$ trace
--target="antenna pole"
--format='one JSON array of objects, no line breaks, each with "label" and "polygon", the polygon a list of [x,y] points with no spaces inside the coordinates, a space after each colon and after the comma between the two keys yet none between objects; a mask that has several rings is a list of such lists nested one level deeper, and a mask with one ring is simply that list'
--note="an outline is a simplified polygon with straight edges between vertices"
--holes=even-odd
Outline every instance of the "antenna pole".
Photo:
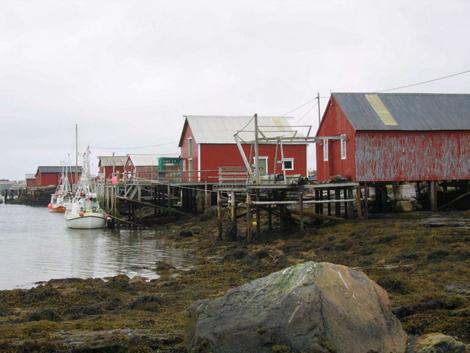
[{"label": "antenna pole", "polygon": [[76,159],[75,168],[76,166],[75,173],[75,180],[74,180],[76,185],[77,185],[78,179],[78,125],[76,122],[75,129],[75,151]]}]

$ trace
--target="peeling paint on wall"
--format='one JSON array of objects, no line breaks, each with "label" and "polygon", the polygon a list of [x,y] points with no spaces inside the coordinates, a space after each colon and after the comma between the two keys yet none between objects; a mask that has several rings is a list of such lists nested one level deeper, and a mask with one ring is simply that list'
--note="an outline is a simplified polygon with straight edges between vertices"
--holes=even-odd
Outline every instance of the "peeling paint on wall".
[{"label": "peeling paint on wall", "polygon": [[470,131],[459,132],[455,131],[425,132],[405,132],[389,131],[387,132],[357,132],[355,157],[356,161],[356,181],[410,181],[433,180],[470,180]]}]

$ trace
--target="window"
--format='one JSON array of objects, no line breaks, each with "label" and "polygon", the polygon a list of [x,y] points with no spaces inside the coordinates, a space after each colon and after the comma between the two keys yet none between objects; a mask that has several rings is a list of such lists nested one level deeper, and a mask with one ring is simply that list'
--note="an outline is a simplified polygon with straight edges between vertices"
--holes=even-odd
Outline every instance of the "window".
[{"label": "window", "polygon": [[328,161],[328,140],[323,140],[323,161]]},{"label": "window", "polygon": [[193,140],[190,136],[190,138],[188,138],[188,156],[191,157],[193,156]]},{"label": "window", "polygon": [[283,163],[283,170],[289,171],[294,170],[294,158],[284,158]]},{"label": "window", "polygon": [[346,149],[346,135],[342,133],[340,142],[341,144],[341,159],[344,160],[345,160],[347,156]]}]

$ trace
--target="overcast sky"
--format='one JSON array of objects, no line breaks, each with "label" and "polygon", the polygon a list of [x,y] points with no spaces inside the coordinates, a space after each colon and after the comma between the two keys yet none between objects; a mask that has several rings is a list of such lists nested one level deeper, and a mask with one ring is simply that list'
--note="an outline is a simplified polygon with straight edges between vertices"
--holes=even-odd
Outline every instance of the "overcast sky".
[{"label": "overcast sky", "polygon": [[[0,178],[23,178],[25,173],[34,173],[38,165],[57,165],[73,152],[75,123],[79,123],[80,147],[91,146],[94,154],[160,153],[178,153],[177,145],[185,114],[281,115],[311,98],[318,92],[327,97],[331,91],[375,91],[470,69],[469,25],[470,1],[367,0],[359,1],[239,1],[174,1],[67,0],[47,1],[1,0],[0,8]],[[406,90],[419,92],[470,93],[470,74],[456,77]],[[292,113],[296,121],[317,126],[317,114],[313,103]],[[125,148],[158,144],[162,145],[150,148]]]}]

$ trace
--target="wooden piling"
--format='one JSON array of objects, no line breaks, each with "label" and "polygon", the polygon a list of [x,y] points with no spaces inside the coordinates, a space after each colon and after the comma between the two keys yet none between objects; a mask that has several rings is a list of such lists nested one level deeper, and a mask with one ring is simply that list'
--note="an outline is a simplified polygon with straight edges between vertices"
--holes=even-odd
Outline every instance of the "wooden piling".
[{"label": "wooden piling", "polygon": [[303,192],[300,193],[299,202],[299,211],[300,222],[299,220],[300,226],[300,231],[303,232],[304,230],[304,215]]},{"label": "wooden piling", "polygon": [[430,210],[434,212],[437,211],[438,206],[437,203],[437,182],[435,181],[430,181],[429,184],[429,194],[430,206]]},{"label": "wooden piling", "polygon": [[222,206],[221,193],[218,189],[217,191],[217,217],[218,233],[218,237],[221,241],[222,237],[222,231],[223,233],[222,224]]},{"label": "wooden piling", "polygon": [[232,231],[234,235],[237,235],[237,208],[236,195],[235,191],[231,191],[231,217],[232,227],[231,231]]},{"label": "wooden piling", "polygon": [[247,242],[252,242],[253,238],[252,231],[252,226],[251,221],[252,223],[251,208],[251,197],[250,193],[247,193],[246,196],[246,206],[247,210],[246,214],[247,218],[247,233],[246,238]]}]

